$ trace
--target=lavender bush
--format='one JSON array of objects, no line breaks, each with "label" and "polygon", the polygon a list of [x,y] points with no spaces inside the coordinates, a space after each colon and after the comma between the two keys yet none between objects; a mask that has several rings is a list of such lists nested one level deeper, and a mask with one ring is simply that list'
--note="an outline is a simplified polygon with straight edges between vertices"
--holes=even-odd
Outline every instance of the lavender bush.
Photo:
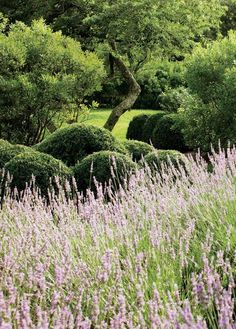
[{"label": "lavender bush", "polygon": [[214,169],[210,174],[207,169],[208,165],[200,156],[195,160],[190,158],[186,164],[187,169],[163,168],[164,172],[153,175],[148,167],[138,170],[116,196],[110,196],[111,202],[106,202],[102,188],[98,185],[97,199],[89,192],[85,201],[79,193],[68,199],[71,187],[62,190],[59,196],[51,195],[50,202],[46,202],[28,187],[19,201],[7,192],[0,213],[0,329],[20,328],[55,329],[74,328],[110,328],[114,329],[123,328],[172,328],[188,329],[216,328],[227,329],[236,328],[235,312],[236,210],[236,148],[227,151],[227,156],[222,151],[212,156],[211,161]]}]

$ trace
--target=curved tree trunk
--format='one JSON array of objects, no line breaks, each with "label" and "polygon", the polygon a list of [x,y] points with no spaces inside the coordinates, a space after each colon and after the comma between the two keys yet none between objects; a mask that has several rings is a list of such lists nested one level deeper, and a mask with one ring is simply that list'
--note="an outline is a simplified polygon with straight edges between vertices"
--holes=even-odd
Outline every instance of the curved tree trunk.
[{"label": "curved tree trunk", "polygon": [[[112,110],[112,111],[104,126],[104,128],[109,129],[107,130],[112,131],[119,119],[127,110],[131,109],[138,97],[141,91],[141,89],[138,83],[129,69],[126,65],[118,56],[112,55],[114,59],[114,62],[117,67],[128,85],[128,92],[124,100]],[[114,47],[115,49],[114,43],[112,47],[115,51]]]}]

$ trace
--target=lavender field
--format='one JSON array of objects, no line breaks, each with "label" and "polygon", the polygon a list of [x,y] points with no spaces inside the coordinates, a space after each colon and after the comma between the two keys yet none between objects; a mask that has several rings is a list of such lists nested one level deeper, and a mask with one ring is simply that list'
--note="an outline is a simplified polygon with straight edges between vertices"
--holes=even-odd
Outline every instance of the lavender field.
[{"label": "lavender field", "polygon": [[185,169],[163,168],[162,174],[152,174],[149,168],[139,170],[116,196],[110,196],[108,202],[100,187],[96,200],[91,192],[85,201],[79,194],[69,199],[70,185],[58,196],[52,195],[50,201],[46,202],[28,189],[20,201],[6,193],[0,214],[0,329],[20,328],[55,329],[74,328],[141,328],[199,328],[219,328],[223,329],[236,328],[235,310],[236,210],[236,148],[228,150],[227,158],[223,152],[212,156],[211,161],[214,169],[210,174],[208,170],[209,165],[200,157],[196,160],[189,158]]}]

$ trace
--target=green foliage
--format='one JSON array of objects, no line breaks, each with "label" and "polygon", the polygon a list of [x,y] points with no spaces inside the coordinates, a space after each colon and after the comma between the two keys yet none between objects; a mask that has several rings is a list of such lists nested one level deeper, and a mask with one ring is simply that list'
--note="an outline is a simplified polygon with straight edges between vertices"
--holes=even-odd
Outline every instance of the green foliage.
[{"label": "green foliage", "polygon": [[59,31],[55,33],[41,21],[34,21],[30,27],[18,22],[10,26],[10,31],[6,34],[0,33],[0,136],[8,140],[29,145],[39,142],[43,138],[45,131],[55,120],[59,121],[63,119],[67,112],[79,107],[84,98],[100,88],[100,84],[104,74],[103,66],[101,62],[95,54],[82,51],[80,43],[68,37],[63,36]]},{"label": "green foliage", "polygon": [[[118,0],[114,1],[106,0],[95,1],[91,0],[52,0],[40,2],[36,0],[23,1],[18,2],[14,0],[10,10],[14,15],[21,12],[22,20],[27,19],[27,12],[34,12],[33,16],[43,16],[57,30],[61,30],[66,34],[79,39],[85,49],[97,51],[107,64],[107,70],[113,79],[116,74],[116,68],[119,72],[118,83],[122,91],[126,84],[120,83],[119,78],[127,83],[127,77],[132,73],[135,80],[138,76],[137,72],[152,58],[182,59],[187,53],[191,52],[195,44],[204,40],[204,34],[210,30],[212,26],[219,29],[220,17],[224,14],[225,9],[220,0],[165,0]],[[156,78],[154,78],[154,88],[151,87],[152,98],[157,97],[156,88]],[[97,75],[90,71],[90,79]],[[80,83],[84,74],[78,74]],[[117,58],[122,64],[123,70],[120,64],[117,64]],[[145,102],[148,103],[149,96],[145,97]],[[150,104],[156,104],[152,99]]]},{"label": "green foliage", "polygon": [[[52,4],[52,0],[42,0],[38,1],[34,0],[1,0],[0,5],[0,11],[7,15],[10,19],[12,21],[20,20],[28,24],[29,23],[34,19],[36,18],[40,18],[44,12],[48,11],[48,14],[50,14],[49,9],[50,11],[50,7]],[[55,5],[55,1],[53,0],[53,1]]]},{"label": "green foliage", "polygon": [[138,161],[140,160],[149,153],[154,151],[155,149],[150,145],[144,142],[133,140],[128,140],[124,142],[124,144],[125,146],[133,160]]},{"label": "green foliage", "polygon": [[183,131],[187,142],[190,146],[196,148],[200,147],[203,151],[209,151],[212,143],[216,148],[220,139],[222,147],[226,147],[229,141],[236,144],[236,118],[235,113],[236,101],[235,97],[236,89],[236,81],[235,77],[236,71],[235,67],[236,49],[236,32],[231,32],[228,37],[214,42],[205,48],[200,47],[195,50],[192,57],[189,59],[187,69],[187,80],[192,96],[188,95],[183,101],[180,112],[184,123]]},{"label": "green foliage", "polygon": [[5,166],[6,171],[10,173],[13,177],[11,185],[13,188],[16,187],[20,190],[24,190],[26,183],[32,181],[32,174],[35,178],[35,185],[40,188],[41,192],[45,195],[47,195],[47,191],[50,186],[57,187],[56,182],[54,178],[58,177],[60,182],[62,182],[66,179],[70,179],[71,175],[70,169],[60,161],[47,154],[45,154],[38,152],[25,152],[27,153],[22,153],[16,156],[8,162]]},{"label": "green foliage", "polygon": [[160,105],[162,110],[168,112],[177,112],[180,107],[181,107],[183,99],[188,93],[187,89],[184,87],[177,87],[179,88],[169,89],[167,90],[160,95],[160,101],[161,105]]},{"label": "green foliage", "polygon": [[142,90],[140,95],[135,105],[136,108],[142,108],[159,109],[162,107],[163,101],[162,94],[172,89],[174,89],[185,85],[184,73],[185,69],[183,62],[173,62],[166,60],[159,61],[157,60],[151,60],[140,69],[137,73],[137,79],[140,85]]},{"label": "green foliage", "polygon": [[170,149],[177,150],[182,152],[187,150],[181,130],[181,125],[179,120],[177,119],[179,118],[178,114],[170,114],[164,116],[157,121],[155,128],[153,131],[152,139],[154,147],[158,149]]},{"label": "green foliage", "polygon": [[49,154],[56,158],[61,160],[69,166],[73,166],[80,160],[88,155],[98,151],[106,150],[115,151],[123,153],[126,153],[125,147],[107,130],[93,126],[84,124],[73,124],[69,126],[56,131],[43,141],[39,144],[35,146],[36,150]]},{"label": "green foliage", "polygon": [[0,139],[0,147],[4,147],[12,145],[7,141],[3,139]]},{"label": "green foliage", "polygon": [[148,117],[145,123],[144,123],[142,135],[142,140],[147,143],[153,143],[152,139],[153,131],[155,128],[157,122],[165,115],[166,115],[166,112],[162,111],[160,111]]},{"label": "green foliage", "polygon": [[145,165],[146,164],[152,169],[161,169],[164,165],[168,165],[172,164],[176,167],[180,166],[178,165],[183,165],[184,161],[184,156],[180,152],[173,150],[160,150],[150,153],[144,157],[144,161],[140,162]]},{"label": "green foliage", "polygon": [[222,4],[224,4],[225,5],[227,9],[225,13],[221,18],[220,30],[223,35],[226,36],[230,30],[235,30],[236,28],[236,1],[234,0],[222,0]]},{"label": "green foliage", "polygon": [[7,162],[8,162],[17,155],[21,153],[29,152],[33,152],[33,150],[29,147],[22,145],[12,145],[9,143],[5,141],[0,143],[0,168],[3,168]]},{"label": "green foliage", "polygon": [[118,0],[114,1],[104,0],[97,1],[91,0],[78,0],[74,1],[70,0],[66,1],[62,0],[56,1],[50,0],[51,10],[45,7],[45,17],[50,16],[54,13],[54,26],[68,34],[69,33],[75,36],[79,36],[86,46],[100,42],[115,40],[120,54],[127,56],[134,65],[137,65],[138,60],[145,59],[149,50],[157,49],[162,52],[174,54],[178,55],[183,49],[189,50],[195,40],[196,36],[202,37],[204,32],[208,30],[213,26],[219,26],[219,19],[225,11],[220,0],[213,0],[209,1],[205,0],[197,1],[199,0],[168,0],[164,1],[160,0]]},{"label": "green foliage", "polygon": [[131,172],[135,170],[136,166],[134,162],[130,158],[125,155],[116,152],[106,151],[100,151],[102,152],[97,152],[86,157],[74,167],[74,174],[79,190],[84,191],[88,188],[95,190],[94,178],[95,176],[96,180],[104,185],[112,182],[113,187],[117,188],[119,184],[122,184],[123,180],[128,177]]},{"label": "green foliage", "polygon": [[127,139],[142,141],[143,129],[145,123],[149,116],[150,115],[142,114],[141,115],[135,116],[129,124],[126,136]]}]

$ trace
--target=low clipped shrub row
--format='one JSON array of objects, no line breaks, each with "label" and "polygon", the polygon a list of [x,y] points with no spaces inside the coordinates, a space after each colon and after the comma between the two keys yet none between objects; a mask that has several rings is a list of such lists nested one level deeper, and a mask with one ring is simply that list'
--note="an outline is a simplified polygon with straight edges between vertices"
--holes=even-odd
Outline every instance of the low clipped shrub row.
[{"label": "low clipped shrub row", "polygon": [[9,143],[5,141],[4,142],[4,143],[0,141],[0,168],[3,168],[7,162],[8,162],[17,155],[21,153],[30,152],[28,151],[32,152],[32,149],[29,147],[22,145],[12,145]]},{"label": "low clipped shrub row", "polygon": [[157,150],[153,152],[148,154],[143,158],[142,164],[147,165],[153,170],[161,170],[163,166],[164,165],[168,165],[173,164],[176,168],[180,165],[184,165],[184,161],[185,157],[184,156],[181,152],[173,150]]},{"label": "low clipped shrub row", "polygon": [[145,143],[153,144],[152,138],[152,134],[157,122],[165,115],[166,115],[166,112],[162,111],[160,111],[153,115],[150,115],[147,119],[142,128],[142,141],[147,142]]},{"label": "low clipped shrub row", "polygon": [[91,188],[94,192],[96,188],[95,180],[107,186],[111,182],[113,187],[118,187],[142,163],[143,159],[152,167],[154,161],[159,164],[155,166],[159,168],[161,162],[168,163],[169,157],[173,163],[179,156],[180,152],[169,151],[165,154],[161,151],[156,151],[153,146],[141,141],[129,140],[123,143],[119,142],[113,137],[109,131],[99,128],[82,124],[75,124],[66,128],[60,129],[51,135],[41,143],[32,148],[21,145],[12,145],[6,141],[0,140],[0,166],[12,175],[11,187],[16,187],[20,190],[24,190],[26,182],[30,182],[33,174],[35,185],[40,188],[42,194],[47,196],[48,189],[52,188],[57,189],[57,182],[63,183],[66,180],[70,180],[72,175],[75,177],[79,190],[84,192],[87,188]]},{"label": "low clipped shrub row", "polygon": [[152,141],[155,148],[160,149],[170,149],[177,150],[181,152],[184,152],[188,150],[188,149],[185,144],[183,135],[181,131],[181,126],[178,120],[178,114],[168,114],[170,115],[165,115],[160,118],[156,123],[155,127],[152,133]]},{"label": "low clipped shrub row", "polygon": [[52,186],[55,190],[57,187],[57,177],[60,183],[71,178],[72,172],[63,162],[47,154],[40,153],[40,152],[33,151],[22,153],[17,155],[12,159],[5,165],[5,170],[12,175],[12,181],[11,183],[12,187],[16,187],[20,190],[24,190],[26,182],[30,182],[33,174],[35,181],[35,185],[40,188],[42,194],[47,195],[47,190]]},{"label": "low clipped shrub row", "polygon": [[140,114],[142,115],[135,116],[131,121],[129,124],[126,135],[127,139],[142,141],[143,141],[143,127],[147,120],[150,116],[146,114]]},{"label": "low clipped shrub row", "polygon": [[117,187],[123,183],[124,179],[129,177],[132,172],[135,171],[136,167],[135,163],[127,156],[116,152],[108,151],[100,151],[92,154],[86,157],[74,167],[74,176],[80,190],[84,191],[88,188],[91,188],[91,190],[95,190],[95,182],[94,177],[96,181],[105,185],[112,183],[112,187]]},{"label": "low clipped shrub row", "polygon": [[160,111],[155,114],[150,116],[142,115],[134,117],[129,126],[126,136],[128,140],[135,140],[142,141],[148,143],[152,145],[158,149],[170,149],[177,150],[181,152],[185,152],[189,150],[185,143],[184,138],[182,132],[182,127],[179,118],[178,114],[168,114],[164,111]]},{"label": "low clipped shrub row", "polygon": [[141,159],[149,153],[155,151],[154,147],[144,142],[133,140],[126,140],[124,143],[125,146],[132,160],[137,161],[141,160]]},{"label": "low clipped shrub row", "polygon": [[126,153],[126,149],[108,130],[89,125],[81,124],[73,124],[68,127],[63,128],[57,130],[47,138],[34,147],[37,151],[42,152],[49,154],[58,159],[62,161],[69,166],[73,166],[79,161],[88,155],[97,152],[105,150],[118,152],[124,154]]}]

